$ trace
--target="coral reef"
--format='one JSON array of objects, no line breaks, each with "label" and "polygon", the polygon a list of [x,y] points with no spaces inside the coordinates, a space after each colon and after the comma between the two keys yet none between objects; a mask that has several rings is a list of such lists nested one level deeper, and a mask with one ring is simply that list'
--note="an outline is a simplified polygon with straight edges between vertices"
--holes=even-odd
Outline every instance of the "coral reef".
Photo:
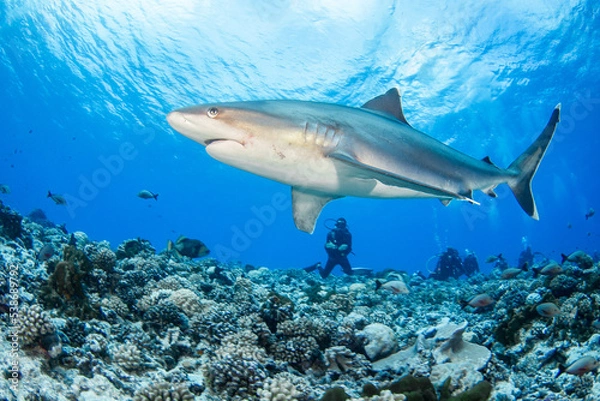
[{"label": "coral reef", "polygon": [[149,386],[137,392],[133,398],[133,401],[194,401],[194,395],[189,390],[185,384],[174,384],[166,382],[160,382]]},{"label": "coral reef", "polygon": [[364,329],[357,334],[364,342],[364,347],[366,354],[369,358],[372,361],[383,358],[393,353],[397,348],[397,344],[394,332],[390,327],[380,323],[372,323],[364,328]]},{"label": "coral reef", "polygon": [[281,375],[273,378],[268,378],[265,382],[262,388],[257,391],[257,393],[260,397],[260,401],[298,401],[302,397],[302,393],[295,386],[290,379]]},{"label": "coral reef", "polygon": [[[8,340],[14,334],[21,349],[17,375],[22,399],[74,400],[194,400],[303,401],[320,400],[387,401],[410,400],[525,400],[599,400],[598,371],[575,372],[568,366],[583,359],[593,367],[600,356],[600,265],[581,251],[568,255],[553,275],[542,273],[544,265],[535,265],[510,280],[502,279],[500,270],[486,276],[478,272],[465,280],[433,280],[392,270],[376,273],[376,277],[356,276],[331,277],[321,281],[301,270],[277,270],[209,259],[174,258],[165,252],[158,254],[148,240],[129,239],[114,249],[106,242],[93,242],[82,232],[68,234],[36,212],[35,222],[0,205],[0,260],[19,274],[17,289],[10,288],[8,268],[0,272],[2,313],[6,313],[12,297],[19,297],[17,318],[0,319],[0,333]],[[375,290],[375,279],[385,282],[401,279],[410,285],[410,293],[399,295]],[[485,308],[461,308],[459,300],[486,293],[495,301]],[[0,360],[11,367],[11,342],[0,342]],[[535,309],[544,302],[556,305],[559,313],[542,316]],[[8,400],[17,397],[8,380],[0,383],[0,391]],[[48,243],[55,250],[41,262],[37,254]]]},{"label": "coral reef", "polygon": [[39,305],[33,305],[29,307],[24,307],[20,309],[17,330],[17,334],[20,341],[25,345],[29,345],[34,343],[41,339],[43,336],[54,333],[55,328],[48,315]]},{"label": "coral reef", "polygon": [[12,240],[15,240],[22,236],[24,232],[22,225],[22,221],[23,217],[19,214],[13,210],[7,207],[0,201],[0,233],[5,237]]}]

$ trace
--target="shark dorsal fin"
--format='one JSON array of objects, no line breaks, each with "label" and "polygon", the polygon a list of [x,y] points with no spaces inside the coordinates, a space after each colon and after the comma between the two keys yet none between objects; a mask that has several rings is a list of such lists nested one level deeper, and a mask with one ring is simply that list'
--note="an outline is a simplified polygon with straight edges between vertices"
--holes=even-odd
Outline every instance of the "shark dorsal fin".
[{"label": "shark dorsal fin", "polygon": [[339,197],[335,196],[306,191],[292,186],[292,204],[294,221],[297,228],[305,232],[312,234],[318,217],[323,207],[330,201]]},{"label": "shark dorsal fin", "polygon": [[362,108],[378,111],[392,116],[404,123],[410,126],[403,113],[401,102],[401,98],[397,88],[392,88],[385,93],[370,100],[363,105]]}]

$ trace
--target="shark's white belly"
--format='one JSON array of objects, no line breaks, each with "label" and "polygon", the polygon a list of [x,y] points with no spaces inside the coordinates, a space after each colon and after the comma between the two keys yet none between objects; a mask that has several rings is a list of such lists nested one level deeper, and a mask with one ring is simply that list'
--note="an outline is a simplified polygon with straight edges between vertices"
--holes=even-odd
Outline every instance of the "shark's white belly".
[{"label": "shark's white belly", "polygon": [[279,182],[294,187],[321,193],[339,196],[348,196],[374,198],[414,198],[435,197],[434,195],[399,186],[387,185],[374,178],[365,176],[364,171],[323,155],[321,151],[317,151],[308,147],[303,148],[283,146],[272,144],[268,147],[245,145],[232,141],[219,141],[206,146],[206,152],[215,159],[232,166]]}]

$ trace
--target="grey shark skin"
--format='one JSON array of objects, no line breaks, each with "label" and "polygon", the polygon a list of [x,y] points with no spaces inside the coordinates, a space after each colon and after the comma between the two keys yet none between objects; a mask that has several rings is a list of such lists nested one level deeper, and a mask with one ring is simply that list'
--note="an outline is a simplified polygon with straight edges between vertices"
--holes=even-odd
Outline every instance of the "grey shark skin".
[{"label": "grey shark skin", "polygon": [[317,219],[323,207],[331,200],[347,196],[378,198],[439,198],[446,206],[453,198],[473,202],[473,190],[480,190],[495,198],[494,188],[501,183],[507,183],[524,211],[535,219],[539,219],[531,188],[531,182],[559,122],[560,104],[556,106],[545,128],[533,144],[506,169],[498,168],[487,158],[478,160],[458,151],[411,127],[403,116],[398,89],[391,89],[385,94],[372,99],[360,108],[318,102],[283,100],[272,100],[199,105],[176,110],[168,114],[167,120],[176,131],[205,146],[208,154],[215,159],[232,166],[291,186],[294,221],[299,230],[312,233]]}]

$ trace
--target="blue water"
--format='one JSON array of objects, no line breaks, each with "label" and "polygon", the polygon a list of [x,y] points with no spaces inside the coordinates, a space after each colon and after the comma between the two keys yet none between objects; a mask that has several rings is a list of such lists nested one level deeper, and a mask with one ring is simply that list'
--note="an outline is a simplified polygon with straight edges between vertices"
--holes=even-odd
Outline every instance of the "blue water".
[{"label": "blue water", "polygon": [[[594,1],[551,1],[459,2],[357,1],[341,2],[144,0],[117,1],[5,0],[0,5],[0,104],[2,111],[0,162],[0,184],[10,185],[12,193],[0,199],[23,214],[40,207],[56,223],[65,223],[69,231],[83,230],[94,240],[109,240],[114,248],[124,239],[140,237],[150,240],[158,250],[181,234],[203,240],[218,258],[277,268],[301,267],[324,259],[325,219],[346,216],[354,237],[353,266],[425,271],[428,259],[449,247],[474,251],[481,258],[503,252],[513,265],[525,243],[553,258],[576,249],[598,251],[600,216],[583,217],[591,207],[600,211],[599,162],[600,90],[600,5]],[[406,117],[414,127],[477,158],[488,156],[504,168],[539,135],[556,104],[562,102],[562,122],[532,185],[541,219],[536,222],[524,214],[506,187],[498,187],[499,199],[476,194],[481,207],[454,201],[447,208],[435,200],[380,200],[347,198],[332,202],[324,209],[313,236],[295,230],[291,215],[289,188],[211,160],[201,146],[175,133],[164,119],[169,110],[198,103],[282,98],[322,101],[357,106],[395,86],[401,89]],[[255,214],[275,202],[284,204],[272,219],[260,221]],[[67,196],[71,206],[58,206],[45,196],[48,190]],[[142,188],[160,193],[158,201],[141,199],[135,196]]]}]

